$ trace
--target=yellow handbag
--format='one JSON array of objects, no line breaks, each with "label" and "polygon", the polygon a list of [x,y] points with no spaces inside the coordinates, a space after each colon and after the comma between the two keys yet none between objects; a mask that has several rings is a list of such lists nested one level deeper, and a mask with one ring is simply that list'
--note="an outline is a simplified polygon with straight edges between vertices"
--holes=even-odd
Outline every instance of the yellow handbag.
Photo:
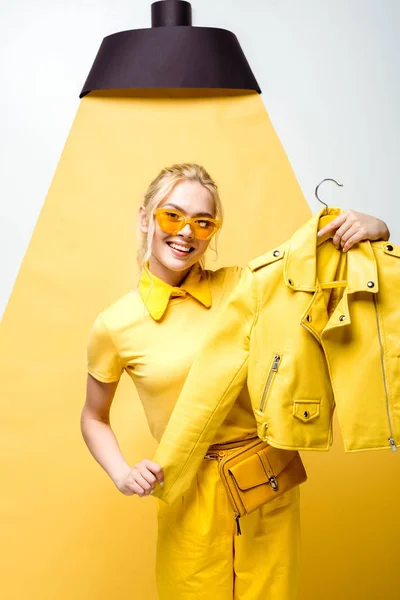
[{"label": "yellow handbag", "polygon": [[[307,475],[299,453],[295,451],[276,449],[258,438],[253,438],[249,443],[227,453],[223,451],[223,444],[211,446],[205,458],[216,458],[219,463],[219,472],[235,514],[238,535],[242,534],[239,522],[240,517],[250,513],[279,495],[306,481]],[[226,444],[226,448],[230,447]]]}]

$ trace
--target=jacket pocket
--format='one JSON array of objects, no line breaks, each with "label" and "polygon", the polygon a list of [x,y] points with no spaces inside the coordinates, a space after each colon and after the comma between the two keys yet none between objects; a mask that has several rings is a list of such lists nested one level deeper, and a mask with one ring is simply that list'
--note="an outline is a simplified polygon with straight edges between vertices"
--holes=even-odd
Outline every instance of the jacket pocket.
[{"label": "jacket pocket", "polygon": [[274,353],[273,360],[269,370],[266,382],[264,388],[259,408],[260,411],[263,412],[265,408],[269,391],[270,391],[272,384],[280,365],[282,358],[282,354]]},{"label": "jacket pocket", "polygon": [[303,399],[295,399],[293,403],[293,415],[300,420],[305,423],[310,422],[318,418],[320,413],[320,409],[321,399],[319,398],[313,399],[305,398]]}]

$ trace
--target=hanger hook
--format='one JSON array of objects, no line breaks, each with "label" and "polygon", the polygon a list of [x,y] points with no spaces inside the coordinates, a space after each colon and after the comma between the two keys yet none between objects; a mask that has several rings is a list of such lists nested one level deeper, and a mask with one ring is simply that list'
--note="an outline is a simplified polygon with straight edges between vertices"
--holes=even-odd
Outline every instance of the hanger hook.
[{"label": "hanger hook", "polygon": [[325,178],[316,186],[315,191],[315,195],[316,199],[326,207],[326,216],[328,213],[329,206],[323,201],[321,199],[318,195],[318,190],[322,183],[327,182],[325,181],[330,181],[334,182],[337,186],[342,187],[343,187],[343,184],[338,183],[337,181],[331,178]]}]

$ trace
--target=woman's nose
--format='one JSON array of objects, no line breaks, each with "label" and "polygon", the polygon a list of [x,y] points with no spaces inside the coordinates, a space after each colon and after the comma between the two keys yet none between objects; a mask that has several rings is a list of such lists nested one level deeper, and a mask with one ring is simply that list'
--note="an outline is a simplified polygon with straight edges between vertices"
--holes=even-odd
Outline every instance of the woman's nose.
[{"label": "woman's nose", "polygon": [[193,232],[189,223],[185,223],[187,224],[181,229],[179,233],[185,237],[188,238],[193,238]]}]

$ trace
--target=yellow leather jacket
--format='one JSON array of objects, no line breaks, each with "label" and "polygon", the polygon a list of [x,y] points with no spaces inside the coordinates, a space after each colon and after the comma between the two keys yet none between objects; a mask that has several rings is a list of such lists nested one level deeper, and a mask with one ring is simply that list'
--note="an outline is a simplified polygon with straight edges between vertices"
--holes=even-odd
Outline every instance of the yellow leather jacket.
[{"label": "yellow leather jacket", "polygon": [[164,467],[165,487],[154,494],[170,502],[188,486],[216,432],[242,387],[247,384],[260,438],[279,448],[305,450],[328,450],[332,441],[332,417],[335,405],[346,451],[391,448],[395,450],[400,441],[400,248],[389,242],[362,242],[346,253],[337,250],[327,236],[317,240],[317,231],[342,210],[330,208],[328,216],[322,216],[325,209],[311,219],[285,244],[250,262],[239,283],[219,316],[218,323],[192,367],[154,459]]}]

